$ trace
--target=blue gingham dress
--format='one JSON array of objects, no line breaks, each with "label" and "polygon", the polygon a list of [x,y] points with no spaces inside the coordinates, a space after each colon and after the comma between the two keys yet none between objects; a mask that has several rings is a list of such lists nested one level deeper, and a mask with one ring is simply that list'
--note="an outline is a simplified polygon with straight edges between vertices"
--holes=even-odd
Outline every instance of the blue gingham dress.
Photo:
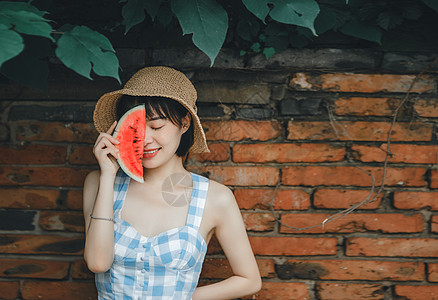
[{"label": "blue gingham dress", "polygon": [[152,237],[147,237],[140,234],[127,222],[121,219],[121,213],[130,179],[124,172],[119,171],[116,177],[114,188],[115,250],[114,261],[110,269],[103,273],[97,273],[95,277],[99,300],[110,299],[191,299],[193,292],[197,286],[207,248],[207,244],[198,230],[201,222],[209,183],[207,178],[191,173],[193,182],[191,201],[185,226],[171,229]]}]

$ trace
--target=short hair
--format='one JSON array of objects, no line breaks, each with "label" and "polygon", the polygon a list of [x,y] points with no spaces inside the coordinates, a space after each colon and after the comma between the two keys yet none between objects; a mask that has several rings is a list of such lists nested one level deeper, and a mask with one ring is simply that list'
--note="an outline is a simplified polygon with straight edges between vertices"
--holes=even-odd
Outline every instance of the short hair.
[{"label": "short hair", "polygon": [[[184,106],[175,100],[166,97],[152,96],[137,96],[123,95],[118,101],[116,107],[116,115],[118,120],[130,109],[135,106],[141,104],[145,104],[146,115],[146,119],[151,118],[157,115],[161,118],[169,120],[175,125],[179,127],[183,126],[182,120],[189,112]],[[189,129],[182,135],[178,149],[176,151],[176,155],[179,157],[183,157],[187,155],[191,146],[194,144],[194,132],[193,119],[191,116]]]}]

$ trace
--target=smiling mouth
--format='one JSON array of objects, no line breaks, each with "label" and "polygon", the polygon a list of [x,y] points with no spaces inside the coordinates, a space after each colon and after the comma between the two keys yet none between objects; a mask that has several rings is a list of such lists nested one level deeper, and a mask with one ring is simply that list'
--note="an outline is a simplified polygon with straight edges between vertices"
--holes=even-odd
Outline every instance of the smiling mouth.
[{"label": "smiling mouth", "polygon": [[158,149],[148,150],[143,152],[143,154],[152,154],[158,151],[159,149],[160,151],[160,148],[156,148]]}]

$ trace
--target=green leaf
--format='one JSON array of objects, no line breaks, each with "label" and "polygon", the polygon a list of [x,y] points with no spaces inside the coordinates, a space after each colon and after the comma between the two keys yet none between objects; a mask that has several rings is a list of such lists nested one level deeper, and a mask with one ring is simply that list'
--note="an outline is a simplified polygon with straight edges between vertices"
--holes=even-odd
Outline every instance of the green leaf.
[{"label": "green leaf", "polygon": [[276,50],[275,49],[271,47],[266,47],[268,48],[264,48],[263,53],[265,55],[266,59],[269,59],[272,55],[276,53]]},{"label": "green leaf", "polygon": [[104,76],[114,77],[120,84],[120,80],[118,72],[119,64],[113,48],[111,44],[107,38],[101,34],[92,30],[85,26],[76,26],[73,30],[64,33],[57,43],[56,55],[66,66],[81,75],[87,78],[92,79],[90,76],[91,68],[97,75]]},{"label": "green leaf", "polygon": [[268,6],[269,1],[263,0],[242,0],[247,9],[257,17],[264,23],[265,23],[266,16],[267,16],[270,10]]},{"label": "green leaf", "polygon": [[403,22],[403,18],[399,14],[392,12],[387,11],[379,14],[377,20],[377,24],[382,28],[386,30],[392,29],[396,27],[402,23]]},{"label": "green leaf", "polygon": [[21,84],[32,88],[41,90],[47,93],[47,81],[49,74],[48,58],[53,55],[52,43],[46,38],[35,36],[24,36],[24,41],[25,47],[24,51],[17,56],[3,64],[0,70],[1,73],[8,78]]},{"label": "green leaf", "polygon": [[0,24],[0,67],[1,67],[3,63],[16,56],[22,52],[24,48],[23,38],[16,32],[9,29],[4,24]]},{"label": "green leaf", "polygon": [[251,48],[251,50],[257,53],[259,53],[261,51],[261,47],[260,43],[256,43],[252,44],[250,48]]},{"label": "green leaf", "polygon": [[311,30],[314,35],[317,35],[314,26],[314,22],[320,10],[318,5],[316,1],[312,0],[270,0],[269,2],[273,3],[274,7],[270,13],[270,16],[275,20],[283,23],[296,25],[308,28]]},{"label": "green leaf", "polygon": [[213,0],[172,0],[171,5],[172,10],[177,17],[183,30],[183,35],[193,33],[192,39],[194,44],[210,58],[212,66],[224,42],[228,28],[228,16],[225,10]]},{"label": "green leaf", "polygon": [[336,14],[333,10],[328,7],[324,5],[320,5],[320,12],[315,20],[314,24],[316,31],[318,35],[322,34],[335,27],[337,23],[337,18]]},{"label": "green leaf", "polygon": [[144,21],[145,17],[145,11],[146,7],[145,3],[148,1],[140,0],[127,0],[122,9],[122,24],[125,25],[125,36],[131,28],[136,25]]},{"label": "green leaf", "polygon": [[162,27],[167,27],[172,21],[173,17],[173,13],[168,5],[162,5],[159,10],[156,16],[156,19],[164,26]]},{"label": "green leaf", "polygon": [[347,35],[381,44],[382,35],[382,31],[376,26],[363,23],[356,20],[352,20],[344,25],[340,30],[343,33]]},{"label": "green leaf", "polygon": [[5,26],[9,28],[13,27],[15,31],[17,31],[24,34],[40,36],[48,38],[53,41],[55,40],[51,36],[52,28],[49,24],[50,21],[44,18],[43,16],[45,12],[40,11],[36,8],[30,4],[21,2],[16,3],[12,2],[0,2],[0,24],[4,24]]},{"label": "green leaf", "polygon": [[422,0],[426,5],[433,9],[437,12],[438,12],[438,1],[434,0]]}]

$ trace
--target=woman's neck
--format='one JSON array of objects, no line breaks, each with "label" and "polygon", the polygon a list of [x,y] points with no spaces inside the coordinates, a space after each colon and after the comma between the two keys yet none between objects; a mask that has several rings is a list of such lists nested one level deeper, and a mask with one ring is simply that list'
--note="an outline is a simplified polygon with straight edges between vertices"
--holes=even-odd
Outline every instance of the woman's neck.
[{"label": "woman's neck", "polygon": [[156,168],[144,168],[144,181],[151,184],[156,183],[160,183],[164,181],[168,177],[172,174],[179,173],[187,172],[184,167],[182,158],[175,155],[169,161],[162,165]]}]

